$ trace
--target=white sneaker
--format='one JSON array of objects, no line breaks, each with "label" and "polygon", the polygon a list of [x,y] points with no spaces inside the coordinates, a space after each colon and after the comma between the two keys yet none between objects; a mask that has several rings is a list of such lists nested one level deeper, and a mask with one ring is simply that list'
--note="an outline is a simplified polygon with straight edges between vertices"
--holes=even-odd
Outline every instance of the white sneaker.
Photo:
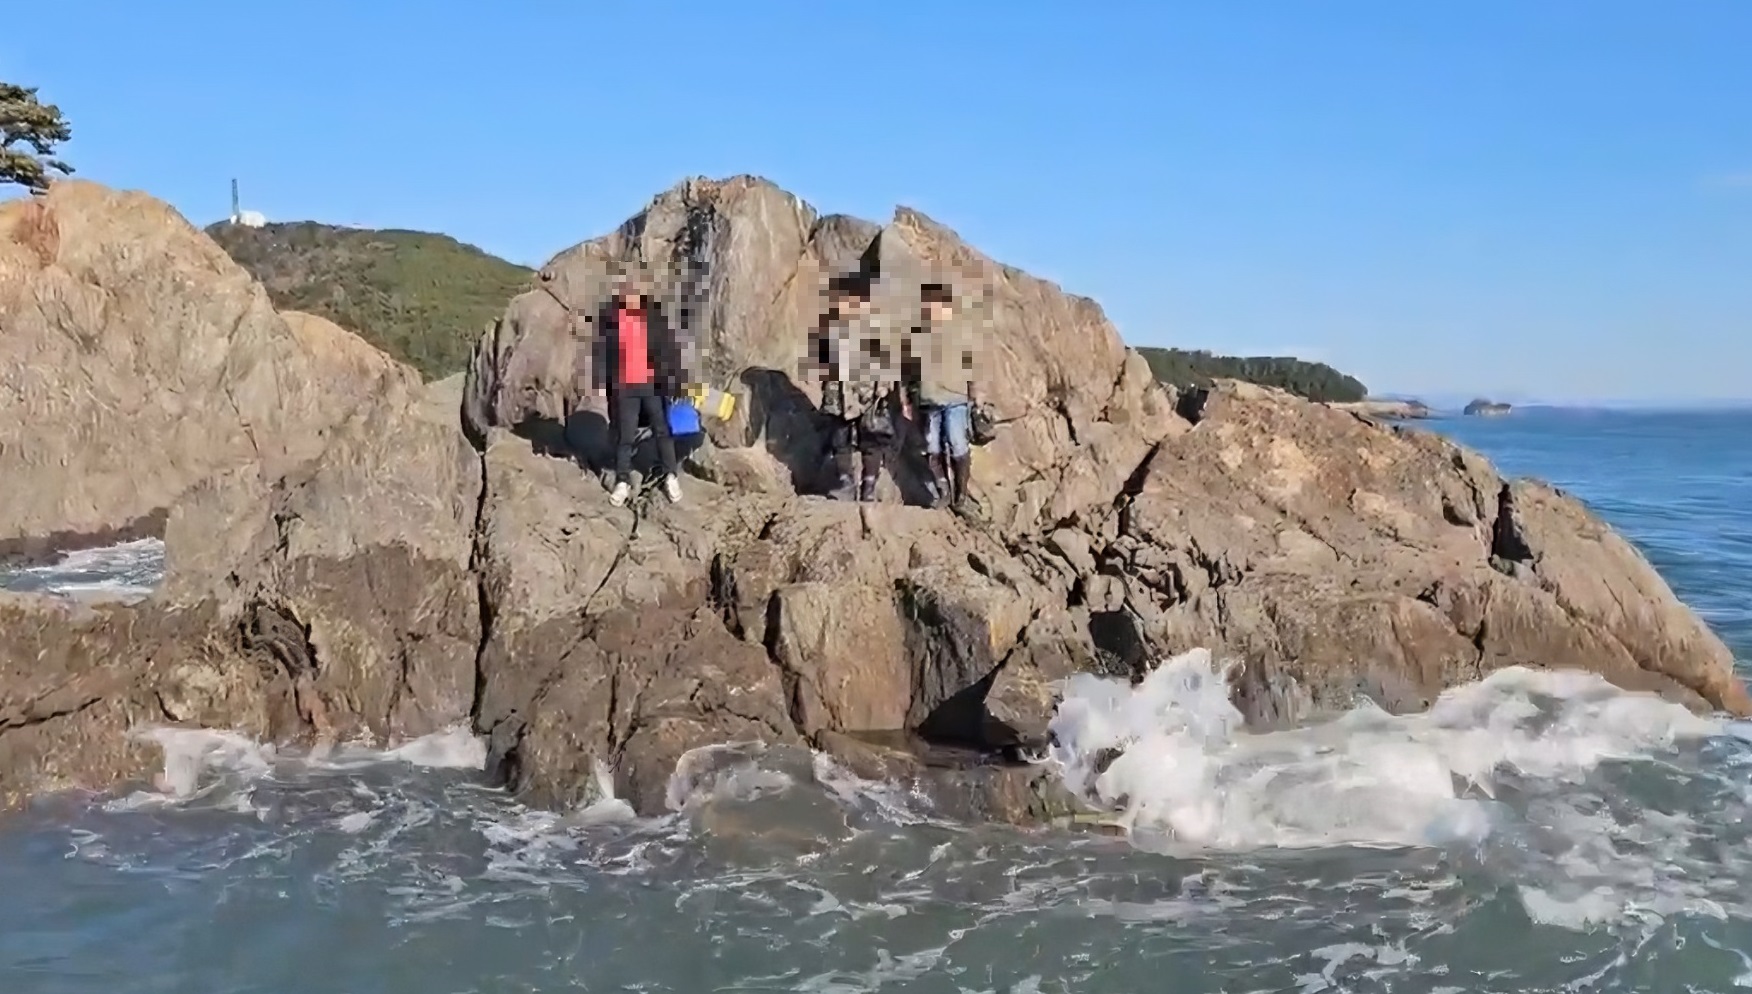
[{"label": "white sneaker", "polygon": [[631,493],[630,485],[623,481],[616,483],[609,495],[611,505],[618,508],[624,506],[630,497]]},{"label": "white sneaker", "polygon": [[666,477],[664,484],[664,492],[671,504],[679,504],[682,499],[682,492],[679,479],[676,475],[672,474]]}]

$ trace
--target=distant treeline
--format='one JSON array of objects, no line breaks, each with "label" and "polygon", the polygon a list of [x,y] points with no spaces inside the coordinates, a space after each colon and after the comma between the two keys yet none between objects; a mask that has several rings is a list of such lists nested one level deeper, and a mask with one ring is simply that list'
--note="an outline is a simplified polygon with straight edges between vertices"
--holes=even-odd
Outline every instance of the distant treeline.
[{"label": "distant treeline", "polygon": [[1159,381],[1182,388],[1209,385],[1213,379],[1229,378],[1279,388],[1316,402],[1356,402],[1367,398],[1367,388],[1362,382],[1323,363],[1311,362],[1291,357],[1240,357],[1216,355],[1207,351],[1192,351],[1168,348],[1143,347],[1136,350],[1146,358],[1153,373]]}]

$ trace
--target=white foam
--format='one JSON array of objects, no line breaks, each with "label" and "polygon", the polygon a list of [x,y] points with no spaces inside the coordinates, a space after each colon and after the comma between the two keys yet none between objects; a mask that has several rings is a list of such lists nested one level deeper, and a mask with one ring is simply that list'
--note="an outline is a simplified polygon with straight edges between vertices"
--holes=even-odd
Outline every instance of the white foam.
[{"label": "white foam", "polygon": [[418,767],[433,769],[455,769],[484,770],[487,758],[487,748],[484,738],[477,736],[462,728],[452,728],[417,738],[384,753],[384,757]]},{"label": "white foam", "polygon": [[228,732],[178,728],[153,728],[145,730],[142,736],[158,744],[163,751],[164,765],[154,784],[167,800],[187,800],[202,794],[202,776],[209,771],[220,770],[237,774],[246,779],[253,779],[266,774],[271,768],[276,752],[273,746],[260,744],[243,736]]},{"label": "white foam", "polygon": [[66,553],[55,563],[20,569],[0,577],[0,588],[53,594],[81,600],[137,600],[148,596],[162,581],[165,571],[165,546],[161,539],[149,538],[115,545]]},{"label": "white foam", "polygon": [[1373,945],[1352,942],[1332,945],[1310,950],[1309,956],[1325,962],[1319,973],[1296,977],[1296,981],[1302,994],[1309,994],[1342,989],[1337,973],[1352,962],[1375,963],[1375,967],[1352,968],[1362,976],[1373,979],[1389,975],[1417,962],[1417,957],[1407,952],[1401,945]]},{"label": "white foam", "polygon": [[134,737],[156,744],[162,750],[164,767],[154,779],[154,791],[140,791],[111,803],[112,808],[121,809],[184,803],[213,796],[218,791],[229,791],[232,806],[248,811],[249,787],[282,766],[295,766],[310,770],[348,771],[379,763],[398,763],[428,769],[484,769],[486,754],[484,741],[456,728],[422,736],[387,751],[353,746],[296,753],[228,731],[156,726],[137,730]]},{"label": "white foam", "polygon": [[[1577,779],[1606,759],[1638,757],[1682,739],[1718,734],[1721,726],[1653,696],[1624,693],[1593,674],[1508,669],[1443,694],[1426,714],[1395,716],[1368,705],[1320,726],[1250,735],[1230,700],[1226,674],[1202,648],[1168,660],[1136,686],[1084,673],[1071,678],[1051,727],[1055,740],[1052,756],[1069,787],[1121,813],[1122,822],[1140,836],[1160,835],[1173,844],[1220,849],[1357,845],[1424,846],[1484,838],[1498,813],[1490,797],[1499,770],[1509,766],[1527,777]],[[1105,752],[1124,750],[1105,770],[1098,768]]]},{"label": "white foam", "polygon": [[597,759],[592,762],[592,777],[594,788],[594,798],[570,819],[574,824],[585,826],[633,822],[637,820],[637,814],[630,803],[616,796],[612,772],[603,760]]},{"label": "white foam", "polygon": [[825,752],[812,754],[812,773],[814,781],[840,805],[850,810],[872,812],[889,824],[900,825],[918,824],[933,820],[925,813],[929,807],[929,800],[916,790],[890,782],[869,780],[858,776]]},{"label": "white foam", "polygon": [[358,835],[371,827],[375,819],[375,814],[370,811],[360,811],[347,814],[338,819],[335,823],[336,830],[346,834]]},{"label": "white foam", "polygon": [[682,812],[712,800],[748,800],[790,787],[795,781],[783,772],[761,766],[758,761],[769,749],[763,742],[747,742],[705,746],[692,749],[680,756],[666,788],[666,804],[670,811]]}]

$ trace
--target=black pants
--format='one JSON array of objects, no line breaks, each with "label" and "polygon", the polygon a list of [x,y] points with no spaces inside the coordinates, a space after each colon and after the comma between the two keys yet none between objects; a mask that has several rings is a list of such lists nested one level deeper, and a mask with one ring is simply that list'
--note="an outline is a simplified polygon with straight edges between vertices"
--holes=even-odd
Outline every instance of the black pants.
[{"label": "black pants", "polygon": [[827,435],[827,447],[830,457],[839,457],[854,452],[856,435],[854,421],[836,417],[831,420]]},{"label": "black pants", "polygon": [[650,384],[627,386],[620,388],[615,399],[614,410],[617,438],[616,461],[616,483],[630,482],[631,465],[642,411],[649,424],[651,432],[656,441],[663,469],[668,474],[677,475],[679,465],[673,440],[670,433],[665,402]]},{"label": "black pants", "polygon": [[861,471],[857,474],[863,484],[872,487],[886,463],[895,440],[892,436],[874,434],[864,431],[856,419],[833,418],[827,430],[827,453],[836,476],[835,487],[843,487],[851,482],[854,454],[859,457]]},{"label": "black pants", "polygon": [[860,428],[855,431],[856,447],[860,453],[862,468],[861,476],[867,480],[875,480],[886,462],[890,450],[895,443],[892,435],[875,435]]}]

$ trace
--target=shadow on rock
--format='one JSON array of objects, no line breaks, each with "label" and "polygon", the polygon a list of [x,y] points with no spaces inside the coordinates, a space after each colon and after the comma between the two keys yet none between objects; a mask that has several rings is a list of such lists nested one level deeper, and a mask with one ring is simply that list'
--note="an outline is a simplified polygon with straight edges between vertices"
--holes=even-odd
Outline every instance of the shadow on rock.
[{"label": "shadow on rock", "polygon": [[823,493],[832,483],[828,447],[830,422],[804,391],[784,372],[765,368],[751,368],[742,373],[741,380],[748,392],[748,429],[750,442],[763,441],[766,449],[788,472],[792,489],[798,493]]}]

